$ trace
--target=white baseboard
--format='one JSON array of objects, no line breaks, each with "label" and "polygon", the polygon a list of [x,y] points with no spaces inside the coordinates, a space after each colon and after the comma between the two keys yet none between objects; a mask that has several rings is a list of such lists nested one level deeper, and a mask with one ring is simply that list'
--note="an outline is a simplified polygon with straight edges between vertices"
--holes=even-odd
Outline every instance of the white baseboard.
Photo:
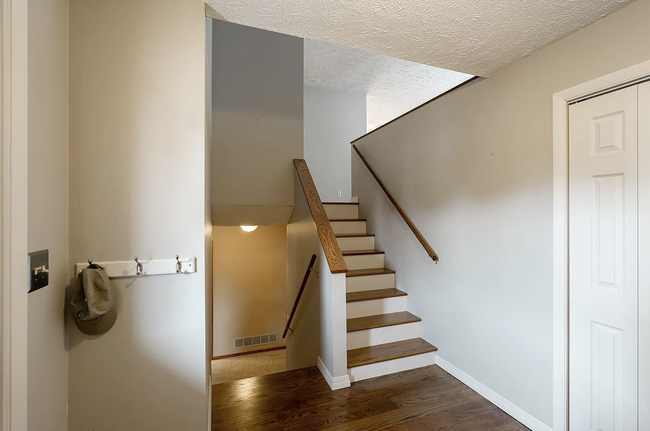
[{"label": "white baseboard", "polygon": [[491,402],[518,421],[527,427],[534,431],[552,431],[552,427],[542,421],[485,385],[466,373],[444,359],[437,355],[435,364],[453,376]]},{"label": "white baseboard", "polygon": [[332,390],[336,390],[346,388],[351,385],[349,376],[346,374],[342,376],[333,377],[319,356],[317,359],[317,366],[321,373]]}]

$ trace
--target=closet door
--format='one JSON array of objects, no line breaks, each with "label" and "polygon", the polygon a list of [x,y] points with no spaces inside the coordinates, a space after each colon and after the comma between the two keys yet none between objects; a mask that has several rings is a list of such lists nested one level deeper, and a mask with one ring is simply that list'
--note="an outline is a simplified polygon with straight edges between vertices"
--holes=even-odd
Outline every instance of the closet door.
[{"label": "closet door", "polygon": [[570,260],[569,293],[569,418],[571,431],[637,431],[637,308],[638,304],[637,243],[638,239],[637,158],[637,87],[634,86],[571,105],[569,109],[569,256]]},{"label": "closet door", "polygon": [[638,86],[638,111],[639,149],[638,153],[639,189],[639,366],[639,430],[650,430],[650,83],[645,83]]}]

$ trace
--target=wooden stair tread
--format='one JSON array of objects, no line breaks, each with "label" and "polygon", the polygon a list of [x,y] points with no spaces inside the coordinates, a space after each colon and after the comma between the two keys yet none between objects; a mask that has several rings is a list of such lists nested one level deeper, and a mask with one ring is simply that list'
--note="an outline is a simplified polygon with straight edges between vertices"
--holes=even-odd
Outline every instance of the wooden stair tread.
[{"label": "wooden stair tread", "polygon": [[343,218],[341,219],[329,219],[330,222],[353,222],[360,221],[364,222],[368,220],[364,219],[356,218]]},{"label": "wooden stair tread", "polygon": [[388,288],[384,289],[380,289],[346,293],[346,302],[354,302],[387,298],[398,297],[403,296],[407,296],[407,293],[394,288]]},{"label": "wooden stair tread", "polygon": [[375,235],[376,234],[363,233],[365,234],[357,233],[347,233],[345,234],[335,234],[336,239],[337,238],[348,238],[367,237],[374,237]]},{"label": "wooden stair tread", "polygon": [[365,269],[350,270],[346,273],[346,277],[366,276],[373,275],[390,274],[394,274],[395,270],[390,269],[386,268],[369,268]]},{"label": "wooden stair tread", "polygon": [[348,319],[347,320],[347,332],[351,332],[370,329],[397,325],[422,321],[420,318],[406,311],[377,315]]},{"label": "wooden stair tread", "polygon": [[359,203],[357,202],[322,202],[323,205],[359,205]]},{"label": "wooden stair tread", "polygon": [[342,251],[342,255],[345,256],[368,255],[383,254],[385,254],[385,252],[381,250],[378,250],[374,249],[375,250],[356,250]]},{"label": "wooden stair tread", "polygon": [[390,343],[348,350],[347,355],[347,367],[350,368],[402,358],[437,351],[437,347],[432,345],[421,338],[405,340]]}]

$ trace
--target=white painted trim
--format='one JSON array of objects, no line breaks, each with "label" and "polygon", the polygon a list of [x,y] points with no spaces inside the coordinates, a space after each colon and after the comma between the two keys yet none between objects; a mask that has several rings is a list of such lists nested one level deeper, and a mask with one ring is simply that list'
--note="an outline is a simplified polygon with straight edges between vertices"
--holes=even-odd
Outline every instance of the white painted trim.
[{"label": "white painted trim", "polygon": [[348,369],[348,374],[351,382],[356,382],[368,379],[419,368],[436,364],[436,352],[428,352],[426,353],[375,363],[351,368]]},{"label": "white painted trim", "polygon": [[436,364],[441,368],[469,387],[521,423],[529,428],[533,431],[550,431],[554,430],[550,426],[485,385],[439,356],[436,357]]},{"label": "white painted trim", "polygon": [[650,60],[553,94],[553,295],[553,369],[553,431],[568,431],[568,288],[568,237],[568,109],[567,102],[582,97],[646,77],[650,75]]},{"label": "white painted trim", "polygon": [[319,356],[317,362],[317,366],[321,373],[332,390],[332,391],[349,387],[351,385],[349,376],[346,374],[342,376],[333,377]]},{"label": "white painted trim", "polygon": [[27,271],[26,267],[27,251],[27,171],[28,102],[27,85],[28,14],[27,1],[3,0],[1,7],[1,36],[0,101],[1,105],[0,162],[0,317],[0,431],[26,431],[27,427]]}]

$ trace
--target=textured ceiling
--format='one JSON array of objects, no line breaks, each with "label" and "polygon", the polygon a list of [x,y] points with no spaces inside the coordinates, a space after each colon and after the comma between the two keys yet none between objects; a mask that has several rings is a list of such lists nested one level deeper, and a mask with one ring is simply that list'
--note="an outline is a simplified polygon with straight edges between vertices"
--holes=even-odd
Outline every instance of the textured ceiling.
[{"label": "textured ceiling", "polygon": [[305,38],[344,46],[480,76],[488,76],[536,50],[634,1],[634,0],[313,0],[205,0],[216,12],[218,18],[232,22]]},{"label": "textured ceiling", "polygon": [[369,131],[391,120],[470,78],[469,75],[353,49],[305,39],[304,46],[304,82],[307,86],[347,92],[367,94],[367,126]]}]

